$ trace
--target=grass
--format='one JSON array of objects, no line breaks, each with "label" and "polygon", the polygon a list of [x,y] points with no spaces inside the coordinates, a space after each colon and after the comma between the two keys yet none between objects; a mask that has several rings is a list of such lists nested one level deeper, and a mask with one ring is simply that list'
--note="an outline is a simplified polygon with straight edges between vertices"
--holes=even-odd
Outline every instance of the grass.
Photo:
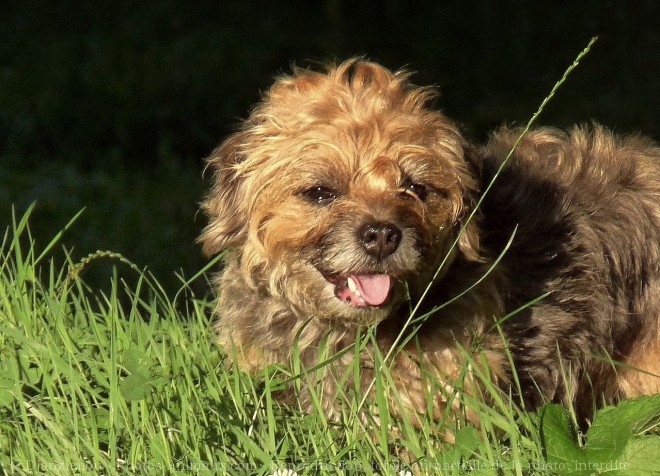
[{"label": "grass", "polygon": [[[246,474],[269,475],[286,468],[300,475],[342,475],[403,474],[412,467],[422,474],[556,474],[562,468],[588,467],[587,475],[607,470],[607,464],[632,465],[631,461],[652,461],[642,470],[618,474],[648,474],[649,468],[660,468],[660,438],[653,433],[660,418],[660,397],[628,402],[619,409],[607,409],[595,431],[585,439],[576,433],[569,411],[553,404],[533,413],[523,411],[498,392],[486,373],[472,366],[492,403],[458,394],[446,395],[479,413],[481,424],[477,429],[464,419],[423,417],[418,426],[391,416],[392,405],[398,406],[398,395],[391,392],[391,377],[383,356],[378,357],[382,371],[377,373],[374,404],[364,406],[362,397],[347,390],[339,417],[331,420],[320,410],[308,413],[278,404],[275,394],[289,380],[295,387],[319,369],[294,368],[296,375],[272,367],[253,379],[230,365],[222,349],[212,343],[212,301],[194,296],[187,283],[170,299],[157,282],[118,254],[98,253],[76,264],[69,259],[60,268],[49,255],[57,252],[59,236],[37,251],[29,232],[30,210],[4,234],[0,254],[0,471],[9,474]],[[110,293],[90,289],[80,276],[81,267],[94,266],[95,259],[109,259],[137,274],[137,285],[129,287],[114,274],[108,276]],[[446,443],[439,435],[454,434],[455,444]],[[373,337],[368,330],[357,346]]]},{"label": "grass", "polygon": [[[367,431],[376,410],[382,422],[392,421],[385,395],[389,384],[386,366],[376,382],[376,408],[359,408],[359,395],[347,395],[345,408],[337,421],[328,419],[321,411],[308,415],[294,408],[280,407],[273,395],[290,376],[273,368],[254,380],[229,365],[221,349],[212,343],[211,302],[183,290],[170,300],[153,278],[133,268],[138,277],[136,286],[129,288],[109,275],[111,292],[103,294],[89,288],[78,274],[80,266],[94,266],[94,259],[111,258],[120,266],[132,266],[118,255],[89,257],[82,265],[69,260],[59,269],[47,256],[58,249],[57,238],[37,253],[29,232],[29,213],[14,222],[3,238],[0,266],[0,466],[9,474],[62,474],[84,472],[108,474],[191,472],[205,474],[270,474],[277,469],[290,468],[301,474],[391,474],[392,470],[408,466],[395,455],[403,450],[429,467],[466,468],[527,467],[542,458],[534,416],[521,413],[502,400],[494,407],[477,407],[483,418],[481,430],[468,425],[448,427],[429,418],[419,429],[407,422],[398,423],[399,441],[395,446],[386,424],[370,438]],[[447,429],[456,434],[457,445],[448,445],[437,437]]]}]

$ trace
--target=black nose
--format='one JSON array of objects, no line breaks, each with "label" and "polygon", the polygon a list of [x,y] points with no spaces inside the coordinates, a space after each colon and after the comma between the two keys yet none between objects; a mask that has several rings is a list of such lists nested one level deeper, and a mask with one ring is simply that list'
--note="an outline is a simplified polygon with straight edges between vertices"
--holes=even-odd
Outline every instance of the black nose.
[{"label": "black nose", "polygon": [[367,223],[360,228],[358,235],[361,245],[368,254],[379,259],[383,259],[395,252],[398,248],[402,237],[402,231],[396,226],[389,223]]}]

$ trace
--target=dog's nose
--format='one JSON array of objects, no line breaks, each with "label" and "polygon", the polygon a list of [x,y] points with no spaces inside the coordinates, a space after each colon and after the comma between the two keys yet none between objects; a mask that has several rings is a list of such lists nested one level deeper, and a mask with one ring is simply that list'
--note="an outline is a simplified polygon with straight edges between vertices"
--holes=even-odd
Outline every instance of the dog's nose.
[{"label": "dog's nose", "polygon": [[402,237],[402,231],[396,226],[389,223],[367,223],[360,228],[358,236],[361,244],[365,251],[370,255],[379,259],[383,259],[395,252],[398,248]]}]

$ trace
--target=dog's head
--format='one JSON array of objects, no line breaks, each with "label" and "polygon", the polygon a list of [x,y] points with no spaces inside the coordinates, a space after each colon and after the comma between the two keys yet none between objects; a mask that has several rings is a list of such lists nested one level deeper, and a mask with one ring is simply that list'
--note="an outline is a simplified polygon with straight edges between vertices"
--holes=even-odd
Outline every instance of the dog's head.
[{"label": "dog's head", "polygon": [[[298,70],[292,75],[279,78],[237,132],[215,150],[209,160],[215,183],[203,206],[210,220],[200,239],[207,254],[215,253],[225,248],[235,248],[246,291],[257,290],[276,299],[284,299],[298,315],[351,323],[373,323],[384,319],[405,296],[405,282],[418,282],[421,277],[429,278],[455,238],[476,187],[464,156],[465,143],[456,127],[444,116],[425,107],[434,92],[410,85],[407,72],[394,73],[374,63],[354,59],[329,68],[326,73]],[[468,231],[458,246],[469,255],[476,245]]]}]

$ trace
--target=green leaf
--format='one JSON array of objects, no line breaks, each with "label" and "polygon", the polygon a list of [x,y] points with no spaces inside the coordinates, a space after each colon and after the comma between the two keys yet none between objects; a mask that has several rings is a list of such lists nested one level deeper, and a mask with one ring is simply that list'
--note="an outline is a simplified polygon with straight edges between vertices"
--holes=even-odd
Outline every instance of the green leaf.
[{"label": "green leaf", "polygon": [[617,459],[622,455],[633,435],[647,428],[660,420],[660,394],[636,399],[623,401],[615,407],[609,407],[599,411],[596,415],[593,423],[587,434],[587,442],[586,449],[589,454],[590,459],[605,462]]},{"label": "green leaf", "polygon": [[660,475],[660,436],[653,435],[641,437],[633,438],[626,447],[622,460],[617,468],[613,472],[607,474],[615,474],[623,476],[639,476]]},{"label": "green leaf", "polygon": [[0,407],[6,407],[10,408],[12,405],[15,399],[14,393],[10,390],[4,388],[0,388]]},{"label": "green leaf", "polygon": [[638,436],[657,425],[660,420],[660,394],[621,402],[618,406],[605,408],[596,414],[593,424],[586,434],[587,443],[580,448],[576,432],[567,411],[559,405],[545,405],[541,411],[541,436],[547,463],[555,469],[561,468],[560,473],[583,474],[642,475],[655,474],[660,476],[660,436]]},{"label": "green leaf", "polygon": [[124,352],[123,355],[122,363],[124,367],[129,373],[133,374],[143,372],[147,369],[146,362],[148,362],[147,356],[143,350],[135,347],[131,347]]},{"label": "green leaf", "polygon": [[559,405],[553,404],[546,404],[541,411],[541,436],[546,458],[549,463],[572,463],[581,462],[586,458],[578,442],[577,434],[574,426],[566,409]]},{"label": "green leaf", "polygon": [[0,371],[0,389],[13,389],[15,386],[15,382],[14,378],[11,377],[9,371]]},{"label": "green leaf", "polygon": [[477,429],[471,426],[467,426],[460,429],[455,436],[455,447],[459,450],[462,457],[467,458],[472,457],[476,450],[482,442],[479,436],[479,433]]},{"label": "green leaf", "polygon": [[131,401],[143,400],[150,394],[151,384],[149,376],[140,371],[132,374],[124,379],[119,386],[121,394],[126,400]]}]

